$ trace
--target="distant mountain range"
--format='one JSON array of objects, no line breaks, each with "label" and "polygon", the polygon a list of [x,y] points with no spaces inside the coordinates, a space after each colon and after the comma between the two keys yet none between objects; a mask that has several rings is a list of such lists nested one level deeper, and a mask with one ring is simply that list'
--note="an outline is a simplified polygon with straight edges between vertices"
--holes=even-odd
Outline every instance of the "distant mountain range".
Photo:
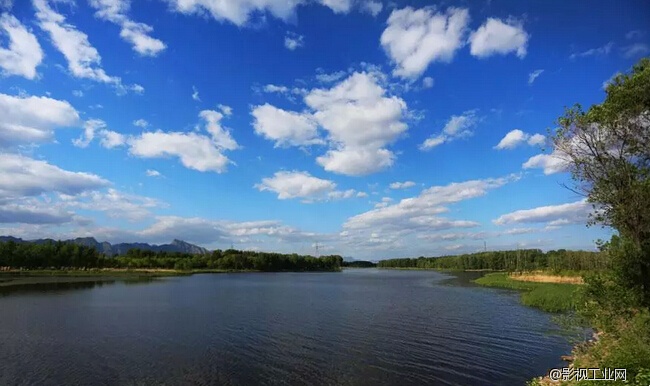
[{"label": "distant mountain range", "polygon": [[[129,249],[138,249],[159,252],[178,252],[192,254],[205,254],[209,252],[207,249],[185,242],[181,240],[175,239],[169,244],[154,245],[145,243],[125,243],[113,244],[106,242],[98,242],[94,237],[86,237],[67,240],[63,240],[63,242],[87,246],[96,248],[99,252],[109,256],[126,254]],[[0,242],[13,241],[17,243],[30,243],[41,244],[49,242],[55,242],[58,240],[48,239],[25,240],[11,236],[0,236]]]}]

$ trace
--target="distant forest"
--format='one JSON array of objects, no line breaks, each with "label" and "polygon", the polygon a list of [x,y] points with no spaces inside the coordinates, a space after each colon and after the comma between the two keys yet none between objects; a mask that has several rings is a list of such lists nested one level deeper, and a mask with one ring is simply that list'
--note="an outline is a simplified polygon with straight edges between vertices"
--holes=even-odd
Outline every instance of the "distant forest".
[{"label": "distant forest", "polygon": [[98,252],[95,248],[66,242],[49,242],[42,244],[9,242],[0,242],[0,267],[9,267],[15,269],[44,269],[117,268],[140,269],[151,268],[185,270],[244,270],[267,271],[339,271],[343,264],[342,256],[335,255],[318,257],[298,255],[234,250],[236,249],[217,250],[204,254],[193,254],[161,251],[157,252],[137,249],[130,249],[124,256],[108,257]]},{"label": "distant forest", "polygon": [[517,271],[540,270],[560,271],[567,270],[575,271],[594,270],[601,270],[609,268],[609,260],[607,254],[602,252],[574,251],[561,249],[549,251],[545,253],[538,249],[527,249],[523,250],[493,251],[442,257],[428,257],[393,259],[378,261],[378,268],[410,268],[433,269],[468,270],[494,270]]}]

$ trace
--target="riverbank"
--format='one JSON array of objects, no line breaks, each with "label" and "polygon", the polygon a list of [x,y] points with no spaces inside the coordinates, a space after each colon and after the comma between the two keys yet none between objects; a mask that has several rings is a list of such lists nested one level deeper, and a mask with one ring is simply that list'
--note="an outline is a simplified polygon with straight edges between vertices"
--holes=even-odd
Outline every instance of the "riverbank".
[{"label": "riverbank", "polygon": [[[543,282],[531,280],[521,280],[521,276],[516,279],[503,271],[496,273],[489,273],[480,278],[474,280],[475,283],[483,286],[508,289],[521,291],[521,300],[522,304],[540,309],[544,311],[555,313],[567,312],[574,309],[578,289],[579,285],[562,282]],[[533,278],[540,280],[539,276],[531,275],[524,275],[525,278]],[[555,278],[550,279],[546,274],[546,279],[553,280],[560,280]]]}]

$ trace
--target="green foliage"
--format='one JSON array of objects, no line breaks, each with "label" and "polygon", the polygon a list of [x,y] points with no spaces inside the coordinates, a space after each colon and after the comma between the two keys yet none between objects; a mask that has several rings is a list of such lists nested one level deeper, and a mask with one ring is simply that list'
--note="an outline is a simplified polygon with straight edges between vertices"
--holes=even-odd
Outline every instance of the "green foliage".
[{"label": "green foliage", "polygon": [[548,312],[562,312],[569,311],[574,309],[578,286],[571,284],[543,283],[520,281],[509,278],[507,273],[492,273],[475,280],[475,283],[485,286],[510,289],[522,291],[521,298],[522,303],[529,306],[541,309]]},{"label": "green foliage", "polygon": [[342,264],[342,267],[357,268],[373,268],[377,266],[377,263],[372,262],[368,261],[364,261],[356,260],[357,261],[345,262],[345,260]]},{"label": "green foliage", "polygon": [[556,274],[567,273],[574,274],[581,271],[606,269],[609,265],[607,254],[597,252],[557,250],[552,250],[545,253],[537,249],[530,249],[526,250],[494,251],[459,255],[455,256],[410,258],[400,259],[379,260],[378,267],[385,268],[410,268],[456,270],[493,270],[516,271],[545,270],[550,271]]},{"label": "green foliage", "polygon": [[0,267],[20,268],[33,270],[40,269],[97,268],[160,269],[173,269],[182,271],[199,270],[218,270],[222,271],[235,270],[278,271],[339,271],[343,262],[342,257],[337,255],[318,257],[247,251],[241,251],[232,249],[222,252],[218,250],[206,255],[197,255],[178,253],[158,252],[136,249],[129,250],[126,255],[112,258],[101,255],[93,248],[70,243],[58,242],[41,244],[25,243],[8,242],[0,244]]},{"label": "green foliage", "polygon": [[596,210],[590,223],[611,226],[618,231],[620,238],[613,239],[610,246],[612,250],[614,273],[619,284],[641,294],[640,305],[650,307],[650,204],[650,115],[650,59],[644,58],[627,74],[621,74],[608,86],[606,99],[600,104],[592,106],[586,113],[579,105],[569,109],[559,120],[559,128],[553,137],[554,153],[566,162],[575,182],[574,190],[583,194]]}]

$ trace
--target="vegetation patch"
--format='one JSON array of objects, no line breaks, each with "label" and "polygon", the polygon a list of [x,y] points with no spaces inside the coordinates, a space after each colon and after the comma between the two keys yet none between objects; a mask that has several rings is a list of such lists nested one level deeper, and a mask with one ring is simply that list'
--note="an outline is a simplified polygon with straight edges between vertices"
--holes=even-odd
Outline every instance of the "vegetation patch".
[{"label": "vegetation patch", "polygon": [[573,284],[551,283],[544,283],[514,280],[509,277],[508,273],[502,272],[498,273],[489,273],[473,282],[484,286],[508,289],[522,291],[521,300],[524,305],[534,307],[549,312],[559,313],[573,310],[575,307],[578,285]]}]

